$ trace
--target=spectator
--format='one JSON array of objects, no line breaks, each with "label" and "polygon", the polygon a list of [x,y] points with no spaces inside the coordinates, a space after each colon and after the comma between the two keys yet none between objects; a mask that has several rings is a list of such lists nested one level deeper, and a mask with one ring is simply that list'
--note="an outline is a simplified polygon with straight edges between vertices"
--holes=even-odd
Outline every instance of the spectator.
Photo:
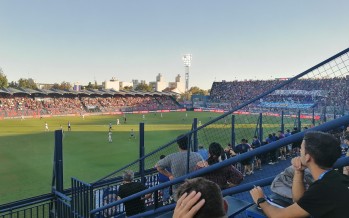
[{"label": "spectator", "polygon": [[[170,191],[171,187],[166,187],[161,190],[162,194],[162,199],[163,205],[165,205],[169,203],[170,198],[171,194],[170,196]],[[158,180],[160,184],[163,183],[170,181],[168,177],[165,175],[159,172],[158,175]],[[165,155],[161,155],[160,158],[160,160],[166,157]],[[169,172],[171,172],[171,170],[169,169],[165,169]]]},{"label": "spectator", "polygon": [[[293,155],[298,155],[300,150],[301,144],[302,142],[300,141],[296,141],[298,142],[294,142],[292,145],[292,151]],[[292,130],[291,135],[297,134],[299,131],[297,127],[294,127],[293,132]]]},{"label": "spectator", "polygon": [[[189,169],[187,169],[187,160],[189,139],[187,135],[181,135],[177,137],[177,142],[179,150],[179,152],[174,153],[167,156],[163,159],[159,160],[157,164],[156,163],[157,169],[158,171],[166,176],[171,180],[178,177],[182,176],[194,171],[197,163],[202,160],[203,160],[200,154],[199,154],[195,152],[189,152],[190,157],[189,158]],[[173,186],[174,191],[178,186],[178,184],[177,184]],[[171,169],[172,172],[167,171],[166,169]]]},{"label": "spectator", "polygon": [[[278,158],[280,158],[282,160],[286,160],[286,156],[287,148],[288,147],[284,146],[282,147],[281,147],[279,151],[280,155]],[[278,140],[285,138],[285,136],[281,130],[279,130],[278,133]]]},{"label": "spectator", "polygon": [[[349,177],[338,172],[332,169],[334,163],[341,155],[340,143],[335,137],[327,133],[319,132],[307,132],[305,135],[301,145],[300,156],[292,159],[292,165],[295,171],[293,179],[292,190],[292,195],[294,203],[290,206],[285,208],[278,208],[271,205],[265,200],[263,191],[260,187],[256,187],[250,191],[250,193],[254,201],[263,211],[269,217],[307,217],[311,216],[316,217],[331,217],[335,218],[348,217],[347,205],[349,201]],[[307,190],[305,190],[304,177],[304,171],[308,167],[315,181]]]},{"label": "spectator", "polygon": [[[343,169],[343,174],[345,175],[349,175],[349,166],[344,166]],[[344,141],[344,143],[348,146],[349,142],[349,135],[346,135]],[[349,157],[349,151],[347,146],[346,155],[346,157]]]},{"label": "spectator", "polygon": [[219,188],[215,183],[200,177],[191,179],[184,182],[178,189],[176,196],[178,200],[175,208],[173,218],[208,218],[206,217],[215,218],[222,218],[226,217],[228,206],[223,197]]},{"label": "spectator", "polygon": [[[134,172],[130,170],[128,170],[123,173],[123,184],[119,187],[118,198],[119,200],[123,198],[125,198],[139,192],[143,191],[147,189],[144,185],[138,182],[133,182],[134,178]],[[126,214],[127,216],[131,216],[145,211],[145,199],[151,198],[151,194],[148,194],[143,197],[139,197],[126,202],[125,203],[125,208]]]},{"label": "spectator", "polygon": [[207,149],[204,148],[203,145],[199,145],[199,150],[196,152],[199,153],[205,161],[206,160],[208,159],[208,153]]},{"label": "spectator", "polygon": [[[243,176],[241,172],[237,170],[234,166],[230,165],[228,166],[227,166],[217,170],[204,175],[202,176],[205,178],[219,185],[219,186],[222,190],[231,187],[235,186],[239,184],[243,181]],[[210,144],[209,149],[209,158],[204,162],[199,162],[198,164],[198,169],[218,163],[225,160],[226,156],[222,147],[219,143],[214,142]]]},{"label": "spectator", "polygon": [[[235,146],[234,152],[238,154],[242,154],[247,152],[251,150],[252,150],[251,146],[249,145],[247,140],[246,139],[242,139],[241,142],[242,143]],[[249,175],[254,173],[252,169],[253,160],[253,156],[252,158],[248,158],[242,161],[241,162],[241,163],[244,167],[243,175]]]},{"label": "spectator", "polygon": [[[253,140],[251,144],[252,149],[255,149],[261,146],[261,143],[257,136],[255,136],[254,135]],[[256,169],[262,170],[261,161],[262,156],[261,155],[257,155],[256,158],[256,165],[255,163]]]}]

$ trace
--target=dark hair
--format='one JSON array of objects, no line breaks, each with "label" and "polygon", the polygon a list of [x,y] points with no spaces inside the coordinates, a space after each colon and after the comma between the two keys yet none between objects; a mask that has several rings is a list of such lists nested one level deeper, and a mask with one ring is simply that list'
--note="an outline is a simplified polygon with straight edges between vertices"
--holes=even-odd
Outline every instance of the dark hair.
[{"label": "dark hair", "polygon": [[131,170],[125,170],[123,173],[123,180],[125,181],[132,182],[134,178],[134,172]]},{"label": "dark hair", "polygon": [[183,134],[177,137],[177,143],[180,149],[185,150],[189,149],[188,148],[188,136]]},{"label": "dark hair", "polygon": [[219,158],[220,156],[222,160],[225,160],[225,155],[224,150],[220,144],[216,142],[214,142],[209,145],[209,153],[210,155],[208,159],[207,160],[208,164],[211,165],[219,162]]},{"label": "dark hair", "polygon": [[190,194],[192,191],[201,192],[202,195],[200,200],[205,198],[205,203],[203,207],[199,209],[199,210],[194,217],[197,218],[206,218],[208,217],[213,218],[224,217],[226,214],[224,207],[223,198],[219,186],[215,183],[201,177],[198,177],[193,179],[187,180],[177,189],[176,196],[178,200],[184,193]]},{"label": "dark hair", "polygon": [[316,131],[311,131],[306,133],[303,139],[305,148],[305,153],[309,154],[313,158],[315,162],[319,167],[324,169],[331,168],[336,161],[341,155],[340,141],[332,135],[327,133]]},{"label": "dark hair", "polygon": [[166,155],[162,154],[161,156],[160,154],[160,159],[162,159],[166,157]]}]

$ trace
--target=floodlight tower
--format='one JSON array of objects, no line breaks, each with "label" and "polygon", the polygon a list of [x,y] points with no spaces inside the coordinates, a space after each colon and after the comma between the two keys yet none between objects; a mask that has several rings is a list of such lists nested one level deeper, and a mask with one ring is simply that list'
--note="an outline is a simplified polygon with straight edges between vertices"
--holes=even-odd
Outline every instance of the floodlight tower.
[{"label": "floodlight tower", "polygon": [[185,70],[185,91],[187,92],[189,89],[189,69],[191,65],[192,55],[190,54],[185,54],[182,59],[183,59]]}]

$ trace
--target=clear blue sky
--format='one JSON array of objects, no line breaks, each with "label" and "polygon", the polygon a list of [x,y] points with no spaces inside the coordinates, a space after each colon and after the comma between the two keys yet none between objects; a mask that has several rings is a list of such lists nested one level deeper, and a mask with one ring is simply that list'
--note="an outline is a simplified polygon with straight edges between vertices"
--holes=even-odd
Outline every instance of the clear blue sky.
[{"label": "clear blue sky", "polygon": [[153,81],[158,73],[162,73],[166,81],[174,81],[176,74],[181,74],[184,80],[183,54],[191,53],[193,57],[190,73],[190,86],[198,86],[204,89],[210,88],[213,81],[244,79],[268,79],[278,77],[288,77],[300,73],[332,55],[349,47],[349,0],[252,0],[248,1],[236,0],[126,0],[122,1],[116,0],[0,0],[0,65],[10,81],[16,81],[20,78],[32,78],[38,82],[50,83],[66,81],[86,84],[96,78],[98,83],[115,76],[122,81],[130,81],[134,79]]}]

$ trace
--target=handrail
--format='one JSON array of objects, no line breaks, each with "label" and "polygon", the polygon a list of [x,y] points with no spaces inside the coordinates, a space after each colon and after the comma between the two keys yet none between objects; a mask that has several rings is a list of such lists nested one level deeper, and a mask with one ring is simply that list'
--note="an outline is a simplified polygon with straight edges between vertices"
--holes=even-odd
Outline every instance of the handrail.
[{"label": "handrail", "polygon": [[[194,133],[194,132],[204,128],[209,125],[225,117],[235,111],[237,111],[250,104],[271,93],[278,89],[279,89],[291,83],[312,71],[329,62],[343,55],[344,54],[349,52],[349,48],[347,48],[342,51],[323,61],[318,64],[299,74],[266,91],[255,97],[239,105],[227,112],[215,118],[200,126],[195,129],[189,131],[185,134],[190,135]],[[164,145],[152,152],[124,167],[111,173],[99,180],[95,182],[95,183],[108,177],[134,164],[155,153],[163,148],[168,146],[176,142],[176,138],[170,142]]]},{"label": "handrail", "polygon": [[[270,185],[273,181],[275,177],[271,175],[271,177],[266,178],[240,185],[223,190],[222,193],[223,196],[232,195],[239,193],[244,192],[251,190],[254,186],[259,186],[264,187]],[[172,204],[152,210],[149,210],[143,213],[138,214],[130,217],[134,218],[141,217],[145,217],[154,214],[156,214],[169,211],[174,209],[175,207],[175,203]],[[334,165],[333,168],[338,168],[344,166],[349,165],[349,157],[343,157],[339,159],[338,159]]]},{"label": "handrail", "polygon": [[[290,136],[261,147],[256,149],[234,157],[219,163],[206,168],[204,168],[186,175],[176,178],[175,179],[158,185],[138,193],[132,195],[122,199],[118,201],[113,202],[99,208],[93,210],[89,213],[93,214],[114,206],[118,205],[125,202],[158,190],[183,181],[188,178],[196,177],[217,170],[221,168],[249,158],[286,145],[303,139],[305,132],[300,132]],[[307,131],[328,131],[335,128],[345,125],[349,123],[349,115],[347,115],[342,117],[325,123],[319,126],[313,127]]]},{"label": "handrail", "polygon": [[46,194],[38,196],[25,199],[18,201],[13,202],[1,205],[0,208],[0,213],[16,209],[23,207],[29,206],[34,204],[38,204],[46,201],[53,200],[55,196],[54,195],[53,193],[49,193],[47,194]]},{"label": "handrail", "polygon": [[60,192],[56,191],[54,191],[54,194],[67,201],[71,201],[73,199],[69,197]]}]

